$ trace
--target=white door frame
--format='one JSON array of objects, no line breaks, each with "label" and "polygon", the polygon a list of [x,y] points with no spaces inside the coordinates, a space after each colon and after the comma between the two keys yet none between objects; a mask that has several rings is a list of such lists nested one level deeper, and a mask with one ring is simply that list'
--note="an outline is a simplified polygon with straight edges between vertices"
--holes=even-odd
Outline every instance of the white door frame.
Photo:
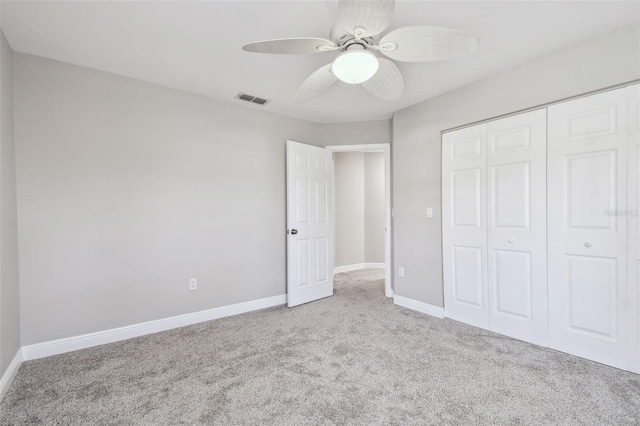
[{"label": "white door frame", "polygon": [[[383,152],[385,156],[385,295],[389,298],[393,297],[392,278],[391,243],[391,147],[389,143],[381,144],[338,145],[324,147],[333,153],[340,152]],[[333,223],[335,223],[335,190],[333,191],[334,201]],[[333,238],[331,243],[335,245],[335,238]]]}]

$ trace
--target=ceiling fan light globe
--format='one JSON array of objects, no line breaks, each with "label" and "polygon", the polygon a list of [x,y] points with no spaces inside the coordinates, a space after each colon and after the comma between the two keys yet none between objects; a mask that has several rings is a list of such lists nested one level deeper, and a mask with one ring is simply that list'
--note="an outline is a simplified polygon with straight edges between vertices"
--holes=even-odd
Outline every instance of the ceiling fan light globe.
[{"label": "ceiling fan light globe", "polygon": [[363,50],[357,50],[353,51],[346,51],[340,54],[334,61],[332,67],[332,71],[335,76],[342,81],[349,84],[359,84],[368,80],[376,74],[379,64],[377,57],[369,51]]}]

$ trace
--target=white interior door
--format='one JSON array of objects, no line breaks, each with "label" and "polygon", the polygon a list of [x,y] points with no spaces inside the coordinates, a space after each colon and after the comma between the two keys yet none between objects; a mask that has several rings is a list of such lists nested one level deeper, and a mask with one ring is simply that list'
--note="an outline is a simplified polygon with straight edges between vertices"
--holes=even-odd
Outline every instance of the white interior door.
[{"label": "white interior door", "polygon": [[629,324],[631,325],[629,336],[630,349],[629,354],[629,369],[640,374],[640,223],[640,110],[640,85],[635,85],[627,88],[628,102],[628,115],[629,119],[628,128],[628,139],[629,143],[627,156],[628,162],[628,189],[627,212],[628,240],[628,271],[630,318]]},{"label": "white interior door", "polygon": [[489,311],[490,330],[541,345],[547,345],[546,192],[546,108],[493,121],[487,124],[487,196]]},{"label": "white interior door", "polygon": [[627,152],[627,92],[625,88],[551,106],[548,110],[548,272],[549,344],[552,348],[621,368],[626,368],[628,319],[626,305],[627,292],[626,219],[619,214],[626,210]]},{"label": "white interior door", "polygon": [[331,152],[326,149],[287,140],[287,294],[288,306],[291,307],[333,295],[333,258],[331,239],[332,234],[331,213],[332,212],[333,164]]},{"label": "white interior door", "polygon": [[486,183],[486,123],[443,135],[443,172],[443,271],[445,295],[445,312],[447,317],[483,328],[489,328],[488,305],[487,271]]}]

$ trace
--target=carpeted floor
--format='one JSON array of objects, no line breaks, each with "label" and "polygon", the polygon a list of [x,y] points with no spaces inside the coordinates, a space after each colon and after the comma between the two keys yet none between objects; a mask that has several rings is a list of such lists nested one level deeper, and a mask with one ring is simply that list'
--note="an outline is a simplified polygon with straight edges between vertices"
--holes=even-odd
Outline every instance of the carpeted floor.
[{"label": "carpeted floor", "polygon": [[25,363],[0,408],[1,425],[44,424],[128,425],[231,424],[290,425],[317,424],[528,424],[533,425],[556,424],[640,424],[640,376],[454,322],[437,319],[393,305],[384,295],[382,270],[363,270],[336,276],[335,296],[295,308],[278,307]]}]

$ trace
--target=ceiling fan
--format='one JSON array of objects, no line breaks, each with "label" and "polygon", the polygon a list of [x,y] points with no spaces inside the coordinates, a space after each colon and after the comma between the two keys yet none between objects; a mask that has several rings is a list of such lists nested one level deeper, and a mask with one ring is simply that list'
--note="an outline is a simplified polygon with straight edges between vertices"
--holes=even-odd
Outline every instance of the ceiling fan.
[{"label": "ceiling fan", "polygon": [[401,72],[395,63],[388,59],[377,56],[372,52],[377,51],[391,59],[406,62],[426,62],[450,59],[470,54],[477,48],[479,41],[475,36],[461,31],[447,28],[430,26],[415,26],[399,28],[389,32],[380,38],[380,34],[386,30],[390,24],[395,5],[395,0],[340,0],[338,4],[338,19],[331,32],[330,39],[304,37],[267,40],[245,44],[242,49],[249,52],[276,54],[304,54],[334,51],[342,51],[333,62],[322,67],[310,75],[299,88],[294,99],[296,103],[304,103],[326,90],[338,80],[351,84],[362,84],[365,89],[375,96],[388,101],[397,99],[403,94],[404,82]]}]

